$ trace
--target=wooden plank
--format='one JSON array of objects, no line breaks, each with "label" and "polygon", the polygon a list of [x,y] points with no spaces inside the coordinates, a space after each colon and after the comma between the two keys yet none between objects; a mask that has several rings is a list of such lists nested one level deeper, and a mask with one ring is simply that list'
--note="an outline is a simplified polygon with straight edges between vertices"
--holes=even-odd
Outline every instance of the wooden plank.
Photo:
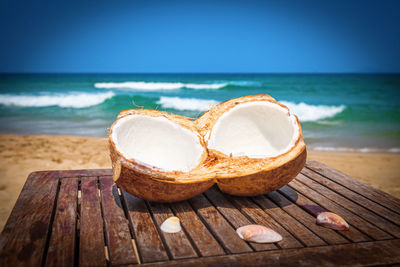
[{"label": "wooden plank", "polygon": [[169,205],[165,203],[148,202],[153,216],[155,221],[158,226],[159,231],[165,243],[166,247],[169,251],[173,259],[178,259],[194,257],[198,257],[197,253],[191,244],[190,241],[183,231],[176,233],[166,233],[162,232],[159,228],[164,221],[170,217],[174,215],[169,207]]},{"label": "wooden plank", "polygon": [[[281,187],[278,191],[295,203],[300,206],[309,205],[313,205],[318,206],[320,205],[316,203],[295,190],[288,186]],[[371,240],[371,238],[367,236],[356,228],[354,227],[349,227],[351,228],[347,231],[338,231],[338,234],[339,233],[347,238],[353,242],[361,242]],[[318,227],[322,228],[324,227],[320,226]],[[315,219],[313,221],[315,224]]]},{"label": "wooden plank", "polygon": [[41,172],[39,173],[31,173],[28,178],[19,197],[7,222],[0,237],[0,266],[40,266],[42,262],[43,252],[45,248],[46,241],[58,186],[58,173],[50,172]]},{"label": "wooden plank", "polygon": [[[255,223],[252,222],[245,216],[229,201],[227,199],[223,193],[215,186],[208,190],[204,193],[207,197],[217,209],[227,220],[232,226],[236,229],[243,226]],[[275,249],[279,248],[274,244],[261,244],[250,242],[248,244],[257,251],[261,251]]]},{"label": "wooden plank", "polygon": [[311,188],[333,201],[349,210],[378,227],[382,230],[386,232],[391,234],[396,237],[400,237],[400,227],[392,223],[380,216],[346,198],[331,190],[317,182],[307,177],[302,174],[299,174],[296,179]]},{"label": "wooden plank", "polygon": [[249,198],[238,197],[230,196],[230,200],[235,203],[235,204],[240,210],[246,214],[257,224],[264,225],[274,230],[279,233],[282,237],[282,241],[277,243],[280,247],[285,248],[299,248],[304,246],[294,237],[278,223],[253,202],[249,200]]},{"label": "wooden plank", "polygon": [[400,214],[400,199],[397,198],[387,193],[375,188],[345,174],[339,171],[319,162],[315,161],[307,161],[306,166],[312,170],[319,173],[325,177],[334,181],[361,195],[386,207],[399,214]]},{"label": "wooden plank", "polygon": [[100,200],[97,177],[85,177],[81,179],[81,193],[80,226],[79,265],[82,266],[105,266],[107,265],[104,248],[105,247],[104,232],[104,225],[101,210]]},{"label": "wooden plank", "polygon": [[138,262],[136,257],[134,248],[132,243],[132,239],[128,225],[128,221],[125,217],[118,192],[112,178],[108,177],[100,177],[101,198],[103,215],[106,229],[106,239],[109,250],[111,263],[115,265],[122,264],[136,263]]},{"label": "wooden plank", "polygon": [[89,176],[87,177],[106,176],[112,176],[112,169],[84,169],[80,170],[67,170],[57,171],[60,178],[66,178],[73,177],[75,178],[80,177],[84,177]]},{"label": "wooden plank", "polygon": [[357,243],[317,247],[310,247],[292,250],[278,250],[222,256],[216,257],[209,257],[180,261],[173,261],[155,264],[151,266],[193,266],[197,267],[206,266],[220,266],[220,265],[233,267],[240,266],[311,266],[371,266],[386,265],[400,263],[400,239],[394,240]]},{"label": "wooden plank", "polygon": [[254,201],[269,215],[289,232],[302,242],[306,246],[318,246],[327,245],[327,243],[320,238],[298,221],[288,214],[269,199],[264,196],[258,196],[253,198]]},{"label": "wooden plank", "polygon": [[151,216],[144,200],[140,199],[129,194],[122,190],[121,191],[125,202],[127,207],[129,219],[132,225],[136,238],[138,248],[141,259],[144,263],[148,262],[163,261],[168,260],[168,256],[161,239],[158,233],[157,229],[152,220]]},{"label": "wooden plank", "polygon": [[266,195],[271,199],[277,204],[285,211],[296,219],[304,225],[313,232],[319,236],[329,244],[340,244],[349,243],[349,241],[339,234],[334,231],[334,230],[323,227],[318,226],[315,222],[316,218],[311,215],[296,205],[288,199],[281,194],[276,191],[274,191]]},{"label": "wooden plank", "polygon": [[190,205],[187,201],[184,201],[171,204],[171,207],[175,214],[181,219],[182,225],[195,244],[199,251],[202,256],[207,256],[224,255],[225,253],[223,249],[208,230],[197,215],[193,210]]},{"label": "wooden plank", "polygon": [[365,233],[376,240],[381,240],[393,238],[391,236],[363,219],[359,216],[355,214],[343,207],[337,204],[324,196],[301,183],[295,179],[289,183],[289,186],[293,187],[296,191],[300,192],[308,197],[314,201],[318,203],[318,205],[324,207],[324,208],[337,214],[344,218],[347,222]]},{"label": "wooden plank", "polygon": [[229,253],[236,253],[251,252],[252,250],[245,241],[244,241],[237,235],[235,230],[231,226],[216,209],[206,198],[204,195],[199,195],[189,200],[189,201],[197,213],[203,220],[207,225],[210,230],[223,246]]},{"label": "wooden plank", "polygon": [[77,205],[78,179],[61,179],[61,184],[58,196],[55,217],[52,226],[52,231],[48,251],[47,250],[46,266],[74,266],[74,254],[76,231]]},{"label": "wooden plank", "polygon": [[339,184],[323,176],[322,175],[307,168],[304,168],[302,171],[303,174],[326,187],[327,187],[339,194],[378,214],[386,219],[391,221],[399,225],[400,223],[400,215],[373,201]]}]

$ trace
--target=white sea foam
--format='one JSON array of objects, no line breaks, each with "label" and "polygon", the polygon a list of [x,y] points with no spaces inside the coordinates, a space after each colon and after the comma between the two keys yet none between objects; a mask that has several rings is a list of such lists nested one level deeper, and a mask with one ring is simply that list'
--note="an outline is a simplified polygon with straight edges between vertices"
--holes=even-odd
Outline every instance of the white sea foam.
[{"label": "white sea foam", "polygon": [[139,81],[135,82],[121,82],[117,83],[113,82],[108,82],[94,83],[94,87],[98,88],[111,89],[135,90],[142,91],[150,91],[171,90],[175,90],[183,88],[198,89],[219,89],[226,86],[227,83],[203,84],[189,83],[184,83],[176,82],[172,83],[162,82],[148,82]]},{"label": "white sea foam", "polygon": [[158,102],[156,103],[159,104],[164,108],[171,108],[177,110],[185,110],[204,111],[208,110],[211,106],[218,104],[219,102],[215,100],[203,99],[190,98],[168,97],[162,96]]},{"label": "white sea foam", "polygon": [[103,93],[81,93],[59,94],[37,95],[22,95],[0,94],[0,104],[10,106],[35,107],[57,106],[65,108],[83,108],[92,106],[97,105],[103,103],[107,99],[112,98],[115,94],[112,92],[105,92]]},{"label": "white sea foam", "polygon": [[[292,102],[284,101],[279,102],[283,104],[290,108],[291,113],[297,115],[300,121],[304,122],[309,121],[316,121],[324,119],[333,117],[337,114],[343,111],[346,107],[342,105],[338,106],[313,105],[309,105],[304,103],[297,104]],[[208,110],[211,106],[219,103],[217,100],[189,98],[169,97],[162,96],[157,103],[158,104],[165,108],[172,108],[176,110],[193,110],[204,111]]]},{"label": "white sea foam", "polygon": [[311,121],[316,121],[324,119],[333,117],[338,114],[342,112],[346,107],[343,105],[336,106],[320,105],[310,105],[302,102],[298,104],[291,102],[284,101],[280,101],[280,103],[284,104],[290,109],[291,113],[297,115],[300,121],[304,122]]}]

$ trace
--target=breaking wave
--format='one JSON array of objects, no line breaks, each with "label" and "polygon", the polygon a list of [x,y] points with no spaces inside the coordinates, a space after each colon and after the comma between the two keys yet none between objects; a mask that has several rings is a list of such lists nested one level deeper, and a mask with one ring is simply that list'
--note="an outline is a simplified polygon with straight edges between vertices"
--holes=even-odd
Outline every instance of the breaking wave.
[{"label": "breaking wave", "polygon": [[200,99],[192,98],[167,97],[163,96],[162,96],[158,102],[156,103],[159,104],[164,108],[171,108],[177,110],[187,110],[200,111],[204,111],[208,110],[211,106],[218,104],[219,102],[215,100]]},{"label": "breaking wave", "polygon": [[259,86],[261,84],[256,81],[227,81],[222,80],[218,81],[214,81],[211,83],[193,83],[171,82],[150,82],[138,81],[116,82],[99,82],[94,84],[94,88],[110,89],[114,89],[138,91],[155,91],[172,90],[176,90],[184,88],[193,89],[202,89],[215,90],[230,86],[247,87],[255,86]]},{"label": "breaking wave", "polygon": [[204,84],[188,83],[182,83],[178,82],[174,83],[156,82],[145,82],[139,81],[141,82],[123,82],[117,83],[111,82],[95,83],[94,86],[95,88],[112,89],[136,90],[141,91],[150,91],[171,90],[175,90],[183,88],[198,89],[219,89],[227,86],[227,83]]},{"label": "breaking wave", "polygon": [[102,103],[106,100],[113,97],[115,94],[112,92],[105,92],[103,93],[80,93],[60,94],[38,95],[20,95],[4,94],[0,95],[0,104],[8,106],[35,107],[57,106],[65,108],[83,108],[97,105]]},{"label": "breaking wave", "polygon": [[291,102],[284,101],[280,101],[280,103],[284,104],[290,109],[291,113],[297,115],[300,121],[305,122],[313,121],[317,121],[323,119],[331,118],[340,113],[347,107],[343,105],[336,106],[320,105],[310,105],[302,102],[298,104]]},{"label": "breaking wave", "polygon": [[[281,101],[280,103],[284,104],[290,109],[291,113],[298,115],[299,120],[303,122],[316,121],[333,117],[341,112],[345,109],[345,105],[336,106],[314,105],[310,105],[303,103],[296,104],[296,103],[285,101]],[[188,110],[205,111],[209,109],[210,107],[219,103],[219,101],[208,99],[185,98],[175,97],[168,97],[162,96],[158,102],[163,108],[169,108],[177,110]]]}]

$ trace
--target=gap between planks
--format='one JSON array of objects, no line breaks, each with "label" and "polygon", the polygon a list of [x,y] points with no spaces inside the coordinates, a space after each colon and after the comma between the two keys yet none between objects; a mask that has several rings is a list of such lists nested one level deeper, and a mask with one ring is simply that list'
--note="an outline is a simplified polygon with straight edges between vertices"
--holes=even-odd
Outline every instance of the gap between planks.
[{"label": "gap between planks", "polygon": [[100,208],[102,220],[103,227],[104,245],[104,251],[106,260],[108,267],[110,264],[110,250],[108,244],[108,238],[106,230],[106,224],[104,214],[104,209],[102,201],[102,194],[99,176],[96,177],[96,182],[98,191]]}]

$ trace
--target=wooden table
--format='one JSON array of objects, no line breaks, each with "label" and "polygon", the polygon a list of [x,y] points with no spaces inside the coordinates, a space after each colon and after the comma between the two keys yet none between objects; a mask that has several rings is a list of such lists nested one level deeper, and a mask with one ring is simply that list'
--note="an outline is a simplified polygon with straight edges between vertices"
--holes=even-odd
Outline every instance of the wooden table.
[{"label": "wooden table", "polygon": [[[187,201],[170,204],[151,203],[134,197],[119,189],[113,182],[110,170],[87,170],[35,172],[29,176],[0,237],[0,266],[76,266],[167,265],[197,266],[210,265],[241,266],[246,265],[297,265],[302,266],[345,265],[372,265],[400,263],[400,200],[315,161],[308,161],[306,166],[294,181],[279,190],[266,195],[251,198],[235,197],[223,194],[215,187],[201,195]],[[284,240],[276,244],[260,244],[244,242],[236,234],[235,229],[241,226],[254,223],[269,226],[281,234]],[[303,205],[317,205],[340,215],[350,224],[350,231],[335,231],[315,225],[315,215]],[[167,218],[174,215],[181,219],[184,231],[174,234],[166,234],[160,231],[159,225]]]}]

